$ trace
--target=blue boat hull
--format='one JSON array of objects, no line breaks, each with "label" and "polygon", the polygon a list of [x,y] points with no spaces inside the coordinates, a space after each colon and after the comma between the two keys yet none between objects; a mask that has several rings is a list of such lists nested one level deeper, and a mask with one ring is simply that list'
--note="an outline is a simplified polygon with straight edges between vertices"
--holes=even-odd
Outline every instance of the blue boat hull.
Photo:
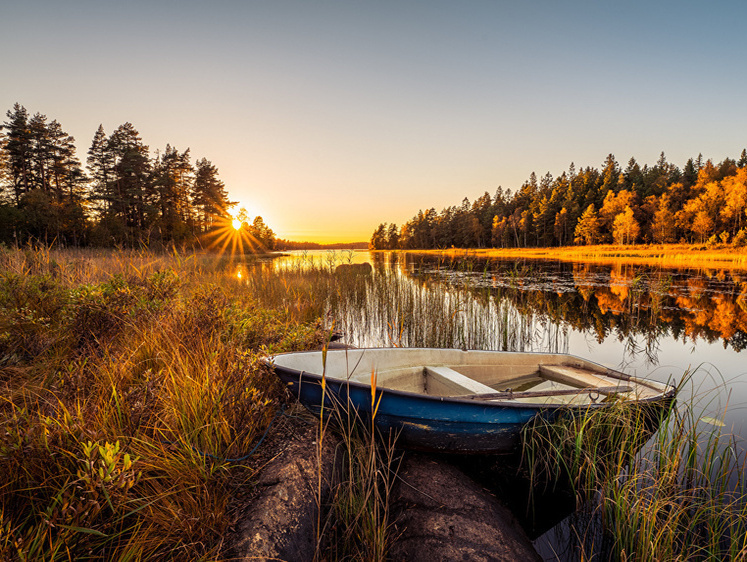
[{"label": "blue boat hull", "polygon": [[[398,446],[408,449],[435,452],[467,454],[472,453],[509,453],[518,445],[522,428],[538,414],[550,419],[564,408],[509,405],[422,395],[386,389],[375,389],[376,414],[374,420],[375,427],[382,435],[396,437]],[[275,371],[305,407],[316,414],[354,410],[362,420],[370,423],[372,408],[371,386],[351,382],[342,382],[327,378],[323,390],[320,376],[290,370],[275,366]]]},{"label": "blue boat hull", "polygon": [[[454,453],[510,453],[519,444],[523,428],[537,416],[551,422],[562,414],[608,407],[615,402],[599,401],[590,394],[588,400],[575,403],[545,400],[535,402],[511,397],[490,400],[470,399],[481,394],[490,395],[495,387],[480,383],[480,377],[494,377],[501,372],[508,374],[501,384],[516,377],[531,377],[543,367],[580,369],[580,384],[588,384],[583,377],[606,377],[609,385],[621,380],[637,387],[638,396],[629,404],[647,409],[672,401],[677,390],[671,385],[636,379],[570,355],[410,348],[372,348],[364,349],[289,353],[267,358],[266,362],[287,385],[303,405],[317,415],[335,413],[344,416],[353,412],[368,425],[372,422],[384,437],[396,437],[398,446],[418,450]],[[463,374],[464,370],[475,373],[475,379]],[[571,376],[561,371],[558,376]],[[371,384],[375,386],[374,397]]]}]

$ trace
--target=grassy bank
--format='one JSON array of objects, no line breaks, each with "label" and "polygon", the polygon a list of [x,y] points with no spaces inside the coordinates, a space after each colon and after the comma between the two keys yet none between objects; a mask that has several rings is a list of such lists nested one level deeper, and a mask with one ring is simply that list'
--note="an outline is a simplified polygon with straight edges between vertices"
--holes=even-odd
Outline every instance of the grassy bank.
[{"label": "grassy bank", "polygon": [[[145,252],[0,250],[0,558],[31,560],[132,559],[223,560],[222,542],[231,519],[230,502],[238,490],[252,485],[259,469],[250,458],[236,463],[254,449],[278,408],[282,389],[257,361],[263,354],[319,346],[334,327],[362,340],[376,330],[383,344],[508,349],[562,346],[562,334],[536,344],[539,321],[501,301],[478,302],[467,293],[436,281],[412,280],[377,267],[372,274],[334,274],[335,262],[299,263],[281,270],[205,255],[153,255]],[[579,546],[589,559],[598,535],[613,543],[610,549],[619,559],[744,559],[746,522],[743,445],[702,420],[695,403],[683,400],[650,447],[638,453],[645,429],[635,420],[583,417],[558,427],[537,428],[527,458],[536,482],[569,479],[582,505],[591,505],[590,517],[572,524],[571,535],[592,540]],[[320,543],[329,548],[318,559],[384,559],[392,533],[387,514],[390,459],[364,437],[349,431],[344,442],[345,472],[327,517],[319,520]]]},{"label": "grassy bank", "polygon": [[231,462],[252,450],[277,409],[278,385],[257,363],[264,353],[307,348],[322,342],[313,304],[296,299],[293,306],[261,304],[247,285],[235,276],[235,267],[211,256],[157,255],[137,252],[101,253],[84,251],[0,250],[0,538],[0,558],[26,560],[216,559],[230,518],[228,504],[238,486],[250,485],[255,473],[250,463]]},{"label": "grassy bank", "polygon": [[554,248],[510,248],[466,249],[454,248],[442,250],[406,250],[410,253],[435,255],[453,258],[517,258],[550,259],[577,262],[612,264],[623,262],[633,264],[666,267],[739,268],[747,268],[747,253],[746,249],[725,245],[712,246],[684,244],[661,244],[657,245],[614,245],[570,246]]}]

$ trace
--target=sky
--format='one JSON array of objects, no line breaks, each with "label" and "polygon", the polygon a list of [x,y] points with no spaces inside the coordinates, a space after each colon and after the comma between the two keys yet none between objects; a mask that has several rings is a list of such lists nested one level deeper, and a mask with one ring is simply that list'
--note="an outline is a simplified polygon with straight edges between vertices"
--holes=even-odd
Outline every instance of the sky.
[{"label": "sky", "polygon": [[128,0],[0,0],[0,110],[3,114],[17,102],[58,122],[74,137],[82,161],[100,123],[108,134],[125,121],[132,122],[153,154],[168,144],[215,163],[231,197],[252,216],[261,215],[279,238],[325,242],[367,241],[379,222],[403,224],[421,209],[448,207],[502,187],[515,190],[533,173],[559,175],[571,165],[600,167],[609,153],[624,167],[632,156],[641,164],[654,164],[662,151],[678,167],[699,154],[716,161],[737,157],[747,145],[747,1],[720,1],[442,1]]}]

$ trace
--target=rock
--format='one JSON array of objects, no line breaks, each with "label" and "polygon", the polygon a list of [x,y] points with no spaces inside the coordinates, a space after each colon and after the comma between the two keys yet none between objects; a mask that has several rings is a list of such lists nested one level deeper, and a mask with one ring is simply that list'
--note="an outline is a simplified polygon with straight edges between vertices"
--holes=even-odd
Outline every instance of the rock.
[{"label": "rock", "polygon": [[[319,467],[316,441],[317,433],[316,427],[308,426],[283,453],[263,468],[258,484],[259,493],[239,516],[233,536],[229,537],[228,555],[233,560],[283,560],[287,562],[301,562],[311,560],[314,556],[317,538]],[[340,439],[330,431],[325,437],[322,449],[322,475],[321,504],[326,503],[338,471],[339,456],[335,452]]]},{"label": "rock", "polygon": [[395,524],[394,539],[389,552],[391,560],[436,562],[444,560],[483,561],[542,561],[523,530],[509,510],[501,505],[498,500],[455,467],[436,458],[419,455],[405,456],[399,472],[397,482],[392,491],[390,515]]}]

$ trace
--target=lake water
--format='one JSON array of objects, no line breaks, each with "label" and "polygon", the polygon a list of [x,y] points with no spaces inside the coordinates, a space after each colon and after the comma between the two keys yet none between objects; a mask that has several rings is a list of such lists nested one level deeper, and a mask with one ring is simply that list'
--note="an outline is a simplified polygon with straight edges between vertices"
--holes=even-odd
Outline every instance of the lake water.
[{"label": "lake water", "polygon": [[[333,269],[340,263],[372,263],[372,276],[363,276],[347,294],[336,294],[327,304],[329,318],[342,333],[345,341],[359,347],[373,346],[450,347],[571,353],[634,375],[674,382],[691,372],[689,380],[680,395],[684,400],[694,397],[705,429],[724,423],[722,432],[736,434],[741,445],[747,435],[747,270],[691,268],[659,268],[621,263],[606,265],[545,260],[487,259],[451,260],[424,255],[357,252],[310,252],[276,260],[274,268],[297,267],[299,261]],[[546,555],[556,546],[558,527],[535,541],[539,551]]]},{"label": "lake water", "polygon": [[[342,296],[330,303],[331,313],[346,342],[359,346],[430,346],[564,352],[581,356],[633,375],[649,377],[661,381],[680,380],[688,370],[693,376],[686,391],[702,397],[708,417],[724,421],[728,430],[746,437],[745,410],[747,403],[747,284],[747,270],[656,268],[626,264],[604,265],[543,260],[450,260],[424,255],[340,251],[295,253],[275,262],[278,269],[300,261],[332,268],[341,263],[371,263],[379,281],[351,300]],[[445,334],[443,323],[434,322],[432,306],[441,305],[454,326]],[[382,281],[388,290],[381,290]]]}]

